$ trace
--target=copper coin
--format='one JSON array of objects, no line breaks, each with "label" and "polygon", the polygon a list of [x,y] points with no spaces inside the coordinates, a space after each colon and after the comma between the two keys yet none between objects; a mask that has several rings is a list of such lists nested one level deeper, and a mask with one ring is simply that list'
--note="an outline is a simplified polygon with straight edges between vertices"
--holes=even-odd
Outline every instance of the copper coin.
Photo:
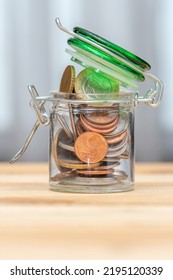
[{"label": "copper coin", "polygon": [[82,125],[85,129],[90,131],[99,133],[104,134],[108,134],[110,132],[114,131],[117,126],[117,122],[116,125],[115,123],[113,127],[109,128],[103,127],[105,128],[100,129],[102,128],[98,128],[94,127],[90,124],[89,125],[85,118],[80,117],[80,120]]},{"label": "copper coin", "polygon": [[126,130],[127,130],[129,122],[128,121],[128,116],[123,116],[125,117],[120,116],[118,120],[118,124],[117,125],[116,130],[111,133],[107,134],[104,135],[106,139],[108,136],[108,138],[111,137],[119,135]]},{"label": "copper coin", "polygon": [[127,131],[123,131],[121,134],[113,136],[114,137],[108,137],[107,135],[106,140],[109,145],[110,144],[114,144],[119,142],[123,140],[127,134]]},{"label": "copper coin", "polygon": [[68,150],[63,148],[58,144],[61,143],[70,143],[66,135],[65,131],[61,128],[56,133],[53,139],[52,140],[52,154],[56,164],[58,168],[61,172],[67,171],[71,169],[87,169],[96,167],[100,165],[100,163],[84,163],[77,158],[74,152]]},{"label": "copper coin", "polygon": [[71,93],[74,91],[75,77],[75,70],[74,66],[70,65],[68,65],[65,69],[64,71],[61,79],[60,86],[59,90],[62,92],[63,92],[67,93],[65,97],[65,98],[69,98]]},{"label": "copper coin", "polygon": [[87,114],[85,114],[85,118],[90,122],[94,124],[109,124],[113,122],[117,117],[118,114],[115,112],[110,113],[107,111],[102,110],[104,111],[100,112],[94,112]]},{"label": "copper coin", "polygon": [[109,144],[108,148],[108,152],[114,152],[120,149],[126,145],[127,146],[128,137],[126,136],[123,140],[117,143],[113,144]]},{"label": "copper coin", "polygon": [[86,117],[82,114],[80,115],[80,119],[83,119],[84,122],[89,125],[96,129],[106,129],[113,128],[114,126],[114,130],[117,125],[118,121],[118,116],[117,114],[115,118],[111,123],[107,124],[103,124],[105,123],[99,124],[95,124],[91,122],[88,121]]},{"label": "copper coin", "polygon": [[72,169],[73,170],[66,171],[59,173],[58,172],[55,176],[51,177],[51,181],[57,181],[61,179],[67,178],[75,176],[76,172],[76,171]]},{"label": "copper coin", "polygon": [[76,139],[75,144],[74,146],[77,157],[83,162],[90,163],[95,163],[99,162],[106,156],[108,149],[108,145],[105,139],[101,134],[94,132],[84,132]]},{"label": "copper coin", "polygon": [[78,135],[79,135],[85,132],[86,131],[81,124],[80,120],[78,119],[76,123],[76,130]]},{"label": "copper coin", "polygon": [[86,175],[103,175],[112,174],[114,171],[115,170],[111,168],[109,169],[104,169],[96,170],[92,169],[88,170],[76,170],[76,173]]}]

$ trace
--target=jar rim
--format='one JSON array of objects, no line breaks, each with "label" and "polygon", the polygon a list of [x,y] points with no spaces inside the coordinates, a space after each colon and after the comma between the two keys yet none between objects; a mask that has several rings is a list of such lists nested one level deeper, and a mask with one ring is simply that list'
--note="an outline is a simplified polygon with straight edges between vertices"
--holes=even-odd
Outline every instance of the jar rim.
[{"label": "jar rim", "polygon": [[[117,92],[103,93],[92,93],[80,94],[80,99],[76,99],[76,94],[74,93],[69,93],[57,91],[52,91],[50,92],[50,96],[46,97],[43,97],[44,100],[48,101],[57,102],[70,103],[74,104],[87,103],[126,103],[133,102],[136,95],[138,95],[138,92],[136,91],[124,91],[121,90]],[[42,100],[42,97],[39,97],[39,101],[40,99]]]}]

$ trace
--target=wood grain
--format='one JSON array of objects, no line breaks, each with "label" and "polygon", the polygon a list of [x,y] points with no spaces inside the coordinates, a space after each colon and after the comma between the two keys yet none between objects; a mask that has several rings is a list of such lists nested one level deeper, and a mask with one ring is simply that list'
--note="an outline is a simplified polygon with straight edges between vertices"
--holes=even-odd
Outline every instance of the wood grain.
[{"label": "wood grain", "polygon": [[13,165],[6,163],[0,163],[0,259],[173,259],[173,163],[136,163],[136,179],[135,190],[130,192],[113,194],[69,194],[53,192],[49,190],[48,181],[48,163],[17,163]]}]

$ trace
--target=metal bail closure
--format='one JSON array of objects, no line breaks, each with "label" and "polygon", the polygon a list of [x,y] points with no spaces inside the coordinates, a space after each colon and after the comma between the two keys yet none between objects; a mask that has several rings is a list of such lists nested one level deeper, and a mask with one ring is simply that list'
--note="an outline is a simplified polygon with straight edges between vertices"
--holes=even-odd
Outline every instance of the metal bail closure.
[{"label": "metal bail closure", "polygon": [[19,159],[23,154],[26,150],[30,143],[35,133],[40,125],[44,125],[45,126],[49,125],[50,121],[49,116],[48,116],[44,107],[45,101],[36,100],[38,99],[36,98],[40,96],[39,95],[34,85],[29,85],[28,88],[29,91],[32,99],[30,103],[31,108],[35,111],[37,118],[37,120],[34,125],[22,148],[21,148],[15,156],[11,159],[10,163],[13,163]]},{"label": "metal bail closure", "polygon": [[149,89],[144,95],[145,96],[139,96],[138,93],[136,93],[133,99],[134,101],[134,106],[137,107],[138,103],[144,103],[148,106],[155,108],[159,106],[162,99],[163,93],[163,89],[164,87],[162,81],[158,79],[158,78],[153,75],[149,73],[145,73],[145,76],[152,80],[154,83],[154,88]]}]

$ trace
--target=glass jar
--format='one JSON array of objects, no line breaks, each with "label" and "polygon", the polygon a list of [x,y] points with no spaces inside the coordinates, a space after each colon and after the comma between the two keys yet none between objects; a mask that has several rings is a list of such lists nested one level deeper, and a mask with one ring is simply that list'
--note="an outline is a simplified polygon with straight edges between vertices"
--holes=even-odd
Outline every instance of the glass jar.
[{"label": "glass jar", "polygon": [[62,98],[57,98],[58,93],[51,93],[52,99],[52,104],[50,108],[50,157],[49,161],[50,167],[50,188],[55,191],[93,193],[100,193],[119,192],[132,190],[134,185],[134,109],[133,92],[121,92],[121,99],[111,99],[111,95],[107,93],[105,95],[106,99],[103,100],[103,92],[100,99],[99,94],[94,94],[88,95],[88,100],[69,100]]},{"label": "glass jar", "polygon": [[[30,105],[36,114],[37,120],[24,145],[11,161],[11,163],[15,162],[24,153],[37,129],[41,125],[45,126],[50,125],[49,181],[51,190],[65,192],[100,193],[120,192],[132,190],[134,185],[134,110],[138,103],[142,102],[149,106],[154,108],[159,106],[162,98],[163,90],[163,85],[162,81],[147,71],[151,68],[147,62],[137,56],[107,40],[91,32],[79,27],[75,27],[72,31],[65,28],[57,17],[56,22],[59,29],[71,36],[66,43],[73,49],[66,49],[66,51],[71,57],[71,61],[78,64],[88,70],[87,75],[82,70],[76,78],[73,66],[65,72],[65,79],[63,74],[60,86],[60,92],[51,92],[49,96],[40,97],[34,85],[29,85],[28,88],[32,98]],[[128,90],[137,88],[137,83],[145,81],[146,78],[154,85],[141,96],[136,92]],[[45,112],[44,103],[51,102],[49,113]],[[92,71],[94,71],[94,75],[90,77],[90,83],[87,82]],[[110,83],[103,82],[106,78]],[[98,74],[103,77],[98,78]]]}]

